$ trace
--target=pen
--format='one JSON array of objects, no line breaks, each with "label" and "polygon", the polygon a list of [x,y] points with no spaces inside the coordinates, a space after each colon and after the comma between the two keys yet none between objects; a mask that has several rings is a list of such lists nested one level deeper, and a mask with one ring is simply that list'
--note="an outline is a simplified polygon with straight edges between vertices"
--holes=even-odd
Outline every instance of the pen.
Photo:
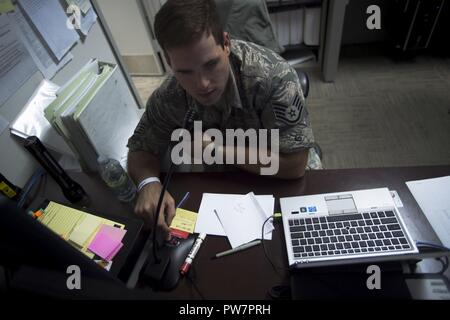
[{"label": "pen", "polygon": [[228,250],[223,252],[218,253],[213,257],[210,259],[215,259],[228,255],[244,250],[260,244],[261,242],[261,240],[256,240],[251,242],[250,242],[237,247],[233,249]]},{"label": "pen", "polygon": [[187,274],[192,263],[196,255],[199,250],[201,245],[206,237],[206,233],[201,233],[197,238],[194,244],[180,269],[180,273],[183,275]]},{"label": "pen", "polygon": [[186,193],[179,203],[178,202],[177,208],[180,208],[183,204],[188,198],[190,196],[190,192],[189,191],[187,192]]}]

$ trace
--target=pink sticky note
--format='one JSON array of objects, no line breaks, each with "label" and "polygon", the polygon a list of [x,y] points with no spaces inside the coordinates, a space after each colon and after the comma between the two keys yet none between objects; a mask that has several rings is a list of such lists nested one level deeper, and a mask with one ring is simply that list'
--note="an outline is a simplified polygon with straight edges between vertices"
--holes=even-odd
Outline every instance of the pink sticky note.
[{"label": "pink sticky note", "polygon": [[102,224],[98,232],[99,233],[104,233],[106,234],[113,239],[114,239],[120,242],[124,237],[127,231],[127,230],[122,229],[108,225]]},{"label": "pink sticky note", "polygon": [[116,255],[122,247],[123,245],[123,243],[120,243],[115,250],[114,249],[106,259],[107,261],[111,261]]},{"label": "pink sticky note", "polygon": [[117,250],[118,252],[117,248],[122,245],[122,243],[112,238],[105,233],[104,232],[100,233],[99,231],[89,246],[88,249],[107,261],[111,261],[107,259],[113,252]]}]

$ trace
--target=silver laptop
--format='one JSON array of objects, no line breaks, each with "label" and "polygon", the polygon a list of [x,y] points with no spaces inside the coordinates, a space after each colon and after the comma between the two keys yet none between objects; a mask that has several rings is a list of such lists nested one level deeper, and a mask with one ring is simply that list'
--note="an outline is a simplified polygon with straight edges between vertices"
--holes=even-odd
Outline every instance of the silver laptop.
[{"label": "silver laptop", "polygon": [[280,201],[286,245],[290,268],[297,268],[383,261],[408,259],[414,257],[418,250],[402,218],[397,209],[387,188],[374,189],[304,196],[281,198]]}]

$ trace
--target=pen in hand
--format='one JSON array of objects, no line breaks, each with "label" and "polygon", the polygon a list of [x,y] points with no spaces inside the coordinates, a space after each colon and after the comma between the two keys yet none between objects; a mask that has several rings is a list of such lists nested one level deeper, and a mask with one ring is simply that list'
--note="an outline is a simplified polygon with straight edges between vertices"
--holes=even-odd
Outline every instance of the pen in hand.
[{"label": "pen in hand", "polygon": [[221,257],[235,253],[252,247],[260,244],[262,242],[259,239],[245,244],[244,244],[233,249],[228,250],[220,253],[218,253],[210,259],[217,259]]}]

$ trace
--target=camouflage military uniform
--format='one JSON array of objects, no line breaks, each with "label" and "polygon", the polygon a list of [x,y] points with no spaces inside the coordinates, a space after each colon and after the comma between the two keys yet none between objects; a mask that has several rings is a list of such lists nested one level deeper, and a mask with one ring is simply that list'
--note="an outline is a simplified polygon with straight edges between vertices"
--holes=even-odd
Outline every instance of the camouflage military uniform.
[{"label": "camouflage military uniform", "polygon": [[142,118],[128,144],[130,151],[147,151],[159,157],[165,153],[173,130],[182,126],[186,111],[190,108],[196,110],[198,117],[202,122],[203,129],[216,128],[225,131],[225,129],[279,129],[280,138],[279,149],[281,153],[291,153],[304,148],[310,148],[307,168],[318,169],[322,168],[320,159],[312,147],[314,139],[301,87],[295,70],[283,59],[272,51],[252,43],[236,40],[231,40],[231,48],[230,61],[232,72],[223,96],[216,105],[207,107],[200,105],[180,86],[174,76],[169,76],[166,80],[152,95],[147,104],[147,109]]}]

